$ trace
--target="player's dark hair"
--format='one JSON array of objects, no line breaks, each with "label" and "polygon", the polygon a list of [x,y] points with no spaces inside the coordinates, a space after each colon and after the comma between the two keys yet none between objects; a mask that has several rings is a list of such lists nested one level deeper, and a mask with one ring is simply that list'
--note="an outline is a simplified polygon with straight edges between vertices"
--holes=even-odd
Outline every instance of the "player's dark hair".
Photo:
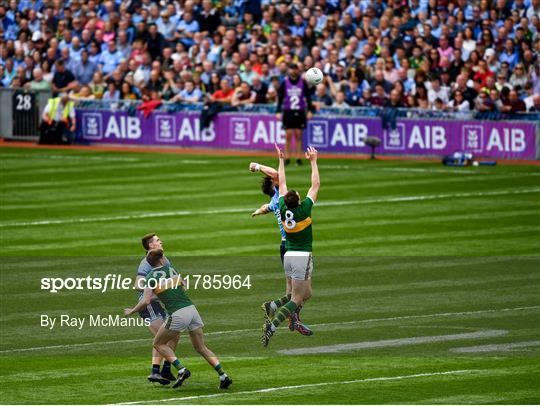
[{"label": "player's dark hair", "polygon": [[142,244],[145,250],[147,251],[150,249],[149,245],[151,241],[156,235],[156,233],[150,233],[142,237],[141,242],[142,240]]},{"label": "player's dark hair", "polygon": [[271,197],[273,197],[275,192],[274,189],[273,179],[269,176],[266,176],[262,178],[261,187],[262,192],[267,195]]},{"label": "player's dark hair", "polygon": [[284,201],[286,205],[290,210],[299,206],[299,197],[296,191],[294,190],[289,190],[285,196],[284,197]]},{"label": "player's dark hair", "polygon": [[162,249],[153,249],[155,250],[150,250],[147,254],[146,259],[149,264],[154,268],[160,265],[161,260],[163,259],[164,253]]}]

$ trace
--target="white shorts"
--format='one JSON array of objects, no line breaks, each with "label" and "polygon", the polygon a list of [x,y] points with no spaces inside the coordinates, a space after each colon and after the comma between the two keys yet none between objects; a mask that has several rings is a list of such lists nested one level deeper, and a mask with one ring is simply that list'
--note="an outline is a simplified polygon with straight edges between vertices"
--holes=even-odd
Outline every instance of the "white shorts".
[{"label": "white shorts", "polygon": [[182,332],[187,330],[192,331],[205,326],[195,306],[191,305],[186,307],[179,309],[169,316],[166,323],[166,328],[172,331],[177,332]]},{"label": "white shorts", "polygon": [[297,280],[307,280],[311,279],[312,274],[313,270],[313,260],[311,252],[295,251],[287,251],[284,256],[284,266],[285,276]]}]

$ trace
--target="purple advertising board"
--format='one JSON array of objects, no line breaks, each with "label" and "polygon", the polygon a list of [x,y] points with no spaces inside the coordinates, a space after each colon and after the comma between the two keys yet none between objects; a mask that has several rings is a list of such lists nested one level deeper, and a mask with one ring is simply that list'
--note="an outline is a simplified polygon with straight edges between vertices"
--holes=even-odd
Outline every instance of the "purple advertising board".
[{"label": "purple advertising board", "polygon": [[[395,130],[383,129],[380,118],[346,117],[325,117],[316,115],[309,123],[304,133],[304,145],[312,145],[322,152],[337,153],[370,153],[370,148],[364,144],[367,136],[374,136],[381,139],[381,144],[376,150],[379,155],[444,155],[459,151],[471,152],[479,156],[507,159],[536,159],[536,124],[531,122],[499,121],[475,121],[420,119],[398,119]],[[199,112],[180,112],[176,113],[154,112],[147,119],[139,112],[132,116],[124,112],[114,112],[103,110],[77,110],[77,137],[79,142],[86,143],[157,145],[168,146],[224,149],[273,150],[275,142],[283,145],[285,138],[281,123],[271,114],[226,113],[219,114],[208,129],[200,130]]]}]

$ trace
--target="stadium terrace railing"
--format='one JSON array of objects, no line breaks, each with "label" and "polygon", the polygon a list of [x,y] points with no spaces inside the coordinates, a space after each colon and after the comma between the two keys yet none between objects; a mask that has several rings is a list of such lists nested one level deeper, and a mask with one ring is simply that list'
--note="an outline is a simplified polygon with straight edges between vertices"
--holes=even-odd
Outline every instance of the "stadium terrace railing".
[{"label": "stadium terrace railing", "polygon": [[[326,153],[368,154],[372,150],[364,143],[368,136],[379,138],[381,142],[376,151],[380,155],[443,156],[462,151],[496,159],[539,159],[540,119],[538,114],[526,114],[508,115],[472,112],[458,113],[414,109],[348,108],[344,109],[326,108],[319,111],[308,122],[303,137],[303,145],[311,145]],[[137,109],[142,103],[135,101],[107,101],[90,100],[77,102],[77,142],[85,144],[120,144],[267,151],[273,150],[275,142],[284,143],[284,132],[275,116],[275,105],[253,105],[238,107],[222,106],[205,109],[203,104],[162,103],[156,110]]]},{"label": "stadium terrace railing", "polygon": [[[398,109],[392,109],[397,118],[424,118],[458,120],[491,120],[495,121],[506,120],[527,121],[536,122],[540,121],[540,113],[536,112],[526,112],[514,114],[510,114],[497,112],[478,112],[474,111],[462,112],[439,111],[424,109],[396,108]],[[317,115],[357,117],[383,117],[389,109],[377,107],[354,107],[340,108],[327,107],[319,109]],[[103,109],[113,111],[124,111],[133,113],[142,102],[131,100],[108,101],[102,100],[78,100],[77,107],[83,109]],[[181,112],[189,112],[202,111],[204,104],[200,103],[184,104],[186,103],[172,103],[164,101],[155,111],[172,113]],[[276,107],[274,104],[254,104],[235,107],[231,107],[227,110],[245,113],[259,113],[276,114]]]}]

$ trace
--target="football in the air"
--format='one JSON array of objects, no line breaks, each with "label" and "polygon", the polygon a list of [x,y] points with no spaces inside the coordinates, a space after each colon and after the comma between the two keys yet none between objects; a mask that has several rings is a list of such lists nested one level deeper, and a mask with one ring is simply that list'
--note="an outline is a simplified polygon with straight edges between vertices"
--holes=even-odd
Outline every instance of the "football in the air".
[{"label": "football in the air", "polygon": [[323,78],[323,72],[319,69],[315,67],[313,67],[306,71],[305,76],[306,80],[310,85],[314,86],[322,82]]}]

